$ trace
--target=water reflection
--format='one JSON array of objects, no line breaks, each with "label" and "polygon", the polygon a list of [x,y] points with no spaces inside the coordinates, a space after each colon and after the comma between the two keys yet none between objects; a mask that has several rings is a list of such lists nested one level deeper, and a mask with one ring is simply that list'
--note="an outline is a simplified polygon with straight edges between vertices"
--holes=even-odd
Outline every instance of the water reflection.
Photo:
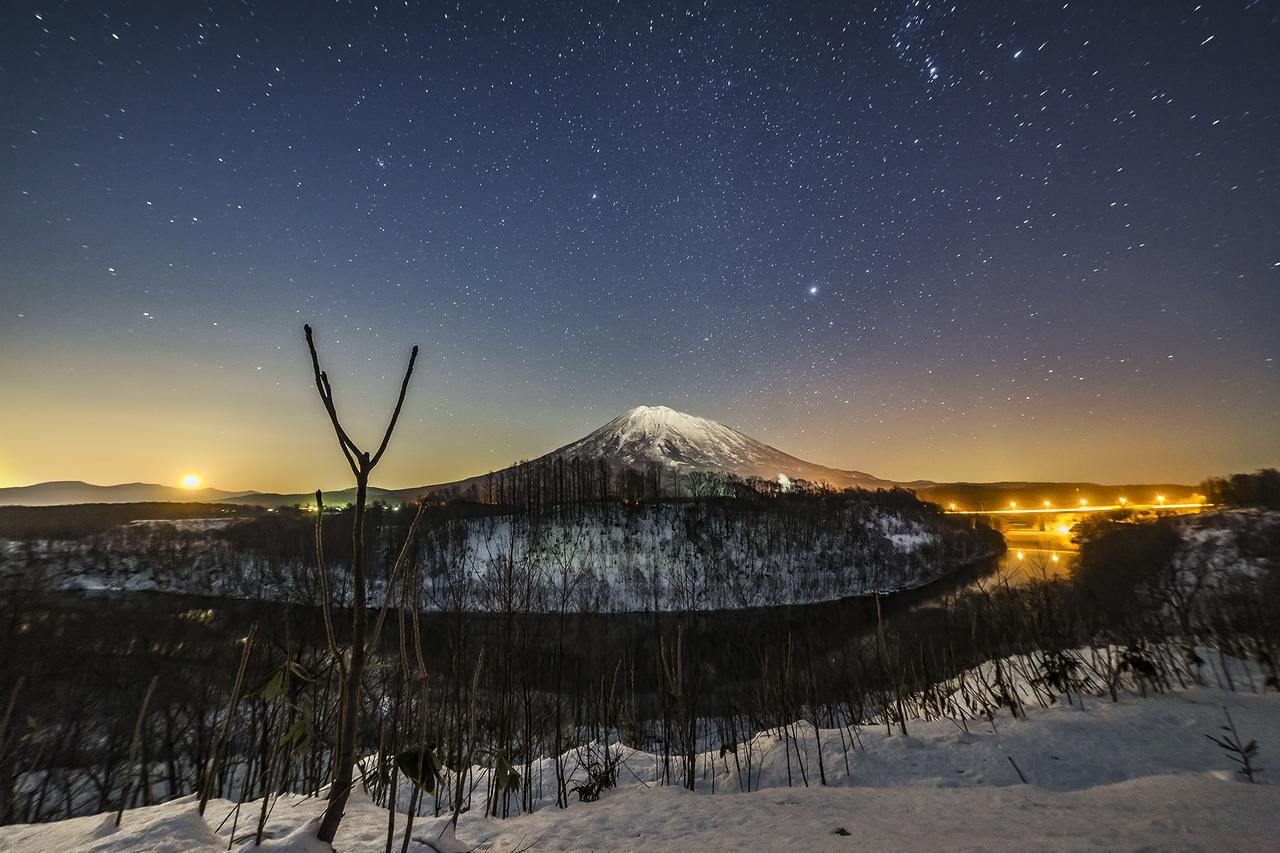
[{"label": "water reflection", "polygon": [[1065,525],[1058,526],[1046,525],[1046,530],[1040,530],[1038,526],[1026,527],[1009,526],[1003,532],[1009,549],[1002,559],[1000,569],[1012,584],[1040,578],[1067,576],[1073,571],[1078,555],[1078,548],[1072,540],[1071,529]]}]

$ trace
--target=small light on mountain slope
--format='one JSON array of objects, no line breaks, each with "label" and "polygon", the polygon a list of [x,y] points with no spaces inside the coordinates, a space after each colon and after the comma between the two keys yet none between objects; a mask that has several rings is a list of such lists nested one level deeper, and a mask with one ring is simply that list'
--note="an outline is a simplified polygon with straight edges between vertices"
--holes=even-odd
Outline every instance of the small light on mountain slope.
[{"label": "small light on mountain slope", "polygon": [[192,473],[182,475],[180,482],[181,487],[185,489],[192,490],[199,488],[202,483],[202,479],[199,475]]}]

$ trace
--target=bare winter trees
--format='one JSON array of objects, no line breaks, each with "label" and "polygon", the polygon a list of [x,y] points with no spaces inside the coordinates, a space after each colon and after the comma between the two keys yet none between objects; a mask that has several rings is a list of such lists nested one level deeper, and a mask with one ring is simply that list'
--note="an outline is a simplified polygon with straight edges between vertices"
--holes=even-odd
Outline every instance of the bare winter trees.
[{"label": "bare winter trees", "polygon": [[303,327],[312,363],[316,387],[330,419],[341,450],[356,480],[357,492],[353,515],[351,567],[352,596],[350,649],[347,654],[337,659],[342,672],[342,685],[339,702],[338,727],[333,764],[334,771],[327,806],[319,826],[318,836],[323,842],[332,843],[338,829],[352,785],[357,746],[356,732],[366,651],[367,611],[367,590],[365,567],[364,527],[369,477],[387,449],[402,407],[418,352],[416,344],[412,349],[395,407],[380,444],[373,454],[361,449],[348,435],[337,414],[331,385],[326,372],[321,370],[310,325]]}]

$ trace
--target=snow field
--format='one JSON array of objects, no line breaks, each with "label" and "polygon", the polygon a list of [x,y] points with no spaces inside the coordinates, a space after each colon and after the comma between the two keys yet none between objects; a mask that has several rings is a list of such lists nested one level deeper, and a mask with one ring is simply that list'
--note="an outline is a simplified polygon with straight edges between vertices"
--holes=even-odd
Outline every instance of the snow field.
[{"label": "snow field", "polygon": [[[806,721],[760,733],[727,753],[713,747],[698,756],[696,791],[662,783],[662,757],[617,745],[609,747],[620,760],[617,788],[605,791],[598,802],[573,802],[563,811],[544,795],[534,813],[501,820],[482,816],[487,770],[474,768],[473,808],[460,816],[456,841],[449,838],[447,817],[415,817],[409,850],[876,850],[1268,850],[1280,832],[1280,785],[1245,783],[1226,754],[1203,735],[1220,733],[1227,707],[1242,737],[1260,742],[1262,767],[1272,766],[1280,743],[1280,694],[1249,690],[1242,665],[1235,661],[1237,692],[1204,685],[1145,697],[1121,692],[1119,701],[1089,693],[1041,706],[1030,701],[1036,692],[1012,658],[1001,663],[1011,689],[1029,700],[1018,716],[1002,710],[966,718],[908,719],[904,736],[896,723],[819,730]],[[177,851],[250,849],[260,803],[212,802],[202,821],[191,797],[127,812],[118,831],[110,814],[53,823],[0,828],[0,850]],[[272,805],[264,849],[306,851],[324,849],[312,839],[313,822],[324,806],[319,799],[287,794]],[[357,790],[337,840],[338,850],[383,851],[388,813]],[[603,756],[603,746],[589,745],[564,756],[575,779],[585,778],[580,763]],[[546,795],[554,775],[548,758],[532,769]],[[828,784],[818,781],[818,755]],[[405,818],[398,815],[396,850]]]}]

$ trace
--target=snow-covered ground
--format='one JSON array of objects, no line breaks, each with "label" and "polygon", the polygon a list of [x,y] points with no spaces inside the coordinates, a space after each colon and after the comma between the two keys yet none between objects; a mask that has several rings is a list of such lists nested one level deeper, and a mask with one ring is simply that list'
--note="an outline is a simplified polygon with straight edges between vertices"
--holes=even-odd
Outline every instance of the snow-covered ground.
[{"label": "snow-covered ground", "polygon": [[[884,851],[1231,850],[1271,850],[1280,831],[1280,789],[1270,786],[1233,785],[1205,777],[1154,776],[1072,792],[1051,793],[1032,786],[998,789],[856,789],[835,787],[762,791],[725,798],[706,797],[675,788],[621,791],[592,804],[500,822],[461,819],[456,847],[440,838],[446,819],[421,819],[414,824],[409,850],[684,851],[689,850]],[[168,853],[228,850],[229,832],[212,828],[225,817],[232,804],[215,800],[202,821],[191,798],[127,813],[120,829],[114,827],[114,815],[80,818],[56,824],[0,829],[0,850]],[[239,830],[231,848],[319,852],[327,848],[314,841],[311,822],[321,803],[280,803],[270,825],[273,838],[254,849],[251,828]],[[384,851],[386,840],[386,813],[355,797],[335,846],[344,851]],[[241,816],[251,826],[252,814]]]},{"label": "snow-covered ground", "polygon": [[1252,508],[1236,508],[1179,517],[1177,529],[1182,542],[1175,557],[1176,566],[1190,582],[1199,576],[1212,587],[1239,578],[1254,578],[1276,564],[1276,543],[1280,543],[1280,511]]},{"label": "snow-covered ground", "polygon": [[[460,816],[456,848],[441,840],[447,818],[416,817],[408,849],[585,850],[1271,850],[1280,834],[1280,789],[1264,770],[1261,784],[1247,784],[1224,752],[1204,736],[1221,734],[1227,708],[1242,738],[1259,741],[1259,765],[1272,768],[1280,740],[1280,694],[1227,691],[1200,687],[1147,697],[1076,697],[1014,717],[1003,711],[989,718],[908,721],[906,735],[879,725],[815,733],[808,723],[762,733],[749,744],[756,777],[748,793],[739,792],[748,747],[703,755],[697,792],[657,784],[658,756],[625,749],[618,787],[593,801],[502,820],[479,816],[480,807]],[[117,830],[112,814],[55,823],[0,828],[0,851],[178,851],[250,849],[260,803],[242,804],[213,800],[203,820],[189,798],[159,806],[130,810]],[[267,849],[316,850],[311,823],[323,809],[322,801],[290,795],[274,803],[266,828]],[[385,850],[388,813],[357,791],[337,840],[338,850]],[[820,749],[827,786],[817,780]]]}]

